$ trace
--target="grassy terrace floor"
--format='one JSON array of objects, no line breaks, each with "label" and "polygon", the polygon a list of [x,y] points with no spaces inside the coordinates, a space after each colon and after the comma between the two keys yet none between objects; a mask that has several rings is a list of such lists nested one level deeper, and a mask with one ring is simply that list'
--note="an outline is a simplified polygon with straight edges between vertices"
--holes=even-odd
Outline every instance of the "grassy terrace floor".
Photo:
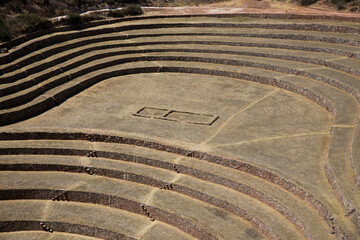
[{"label": "grassy terrace floor", "polygon": [[1,65],[0,90],[0,239],[203,239],[358,239],[360,227],[360,180],[359,127],[358,123],[360,94],[360,27],[358,22],[302,20],[284,20],[237,17],[225,18],[203,17],[136,19],[73,31],[66,31],[38,37],[15,47],[9,51],[10,60]]}]

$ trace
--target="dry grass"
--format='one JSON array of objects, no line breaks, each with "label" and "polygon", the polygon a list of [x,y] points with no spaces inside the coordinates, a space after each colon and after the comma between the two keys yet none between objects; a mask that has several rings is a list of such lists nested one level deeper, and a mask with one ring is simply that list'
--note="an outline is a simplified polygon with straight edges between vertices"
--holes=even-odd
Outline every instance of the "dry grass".
[{"label": "dry grass", "polygon": [[[1,132],[42,131],[87,132],[131,137],[147,141],[153,141],[169,145],[232,158],[267,170],[284,178],[312,195],[327,208],[350,237],[355,239],[358,235],[356,228],[348,217],[324,173],[325,158],[330,162],[339,183],[357,205],[359,195],[353,185],[349,159],[352,136],[357,132],[354,125],[359,112],[358,102],[345,91],[329,85],[310,75],[304,76],[283,70],[266,68],[265,64],[307,72],[348,84],[352,89],[360,89],[358,76],[332,69],[330,65],[326,66],[314,63],[305,63],[298,60],[281,60],[280,56],[304,57],[341,64],[354,68],[359,67],[359,60],[330,53],[287,49],[286,46],[313,47],[358,52],[359,47],[342,44],[259,37],[212,36],[205,33],[240,34],[291,34],[354,40],[357,35],[332,32],[298,31],[279,29],[224,27],[198,28],[182,27],[124,31],[73,39],[30,53],[34,55],[50,49],[93,38],[128,36],[124,39],[100,42],[63,51],[3,76],[8,76],[60,57],[96,46],[104,46],[108,48],[89,51],[2,87],[15,86],[46,73],[101,54],[119,52],[118,55],[89,61],[8,96],[1,97],[0,101],[29,92],[64,76],[114,60],[128,59],[129,61],[93,71],[85,71],[79,76],[40,95],[25,105],[0,111],[0,113],[26,108],[69,88],[85,82],[95,76],[108,72],[136,68],[142,69],[153,67],[153,72],[112,77],[96,84],[39,116],[1,128]],[[0,164],[53,164],[100,168],[123,171],[181,185],[218,198],[247,210],[269,225],[284,239],[303,239],[303,232],[283,212],[254,194],[230,187],[229,183],[213,180],[221,177],[260,191],[286,207],[304,223],[316,239],[336,239],[331,227],[311,205],[285,188],[252,173],[235,169],[231,164],[225,166],[191,155],[186,156],[127,144],[105,143],[88,140],[25,140],[19,141],[0,141],[0,148],[70,148],[95,151],[108,151],[145,157],[153,160],[127,162],[108,158],[77,156],[43,156],[13,155],[0,157]],[[229,212],[188,196],[141,183],[82,173],[0,171],[0,179],[6,188],[34,188],[40,185],[45,189],[81,190],[114,195],[156,206],[188,219],[220,238],[259,238],[263,235],[255,226]],[[131,237],[154,236],[157,232],[160,237],[171,239],[191,239],[179,230],[162,233],[156,231],[172,228],[156,221],[153,226],[148,219],[118,210],[110,211],[108,207],[96,205],[91,212],[96,218],[89,217],[86,204],[67,202],[50,202],[29,200],[24,202],[24,212],[14,211],[23,205],[10,202],[0,202],[6,211],[1,218],[9,220],[45,218],[51,220],[63,219],[88,225],[118,229]],[[144,107],[152,107],[187,112],[221,116],[213,125],[207,126],[137,117],[131,114]],[[221,23],[283,23],[287,21],[241,18],[224,19],[199,17],[195,18],[166,18],[117,23],[107,27],[164,23],[214,22]],[[208,74],[217,71],[272,78],[278,84],[288,81],[304,91],[304,96],[272,86],[256,83],[252,79],[220,76]],[[305,96],[310,92],[315,92],[331,102],[336,109],[333,115]],[[217,176],[209,179],[202,178],[190,171],[177,172],[172,169],[172,164],[191,168]],[[198,74],[164,72],[170,67],[175,68],[208,70]],[[278,49],[270,47],[229,45],[229,43],[278,44]],[[142,227],[136,228],[120,221],[121,217],[139,222]],[[290,20],[286,23],[308,23],[312,21]],[[204,36],[183,36],[188,33],[204,33]],[[140,34],[159,34],[151,37],[133,37]],[[252,65],[230,64],[235,61],[252,63]],[[43,216],[30,209],[42,209]],[[169,165],[164,166],[154,164],[155,160]],[[358,161],[358,151],[354,151],[354,161]],[[246,53],[264,54],[260,58]],[[206,44],[206,40],[219,43],[216,45]],[[160,36],[169,33],[180,34],[175,36]],[[130,58],[142,58],[132,63]],[[200,52],[204,50],[213,50],[218,52]],[[337,129],[329,134],[331,126]],[[190,41],[177,45],[177,41]],[[120,51],[137,51],[124,54]],[[125,45],[109,48],[121,43]],[[199,50],[193,53],[185,50]],[[111,218],[119,220],[112,223]],[[147,52],[156,49],[160,51]]]}]

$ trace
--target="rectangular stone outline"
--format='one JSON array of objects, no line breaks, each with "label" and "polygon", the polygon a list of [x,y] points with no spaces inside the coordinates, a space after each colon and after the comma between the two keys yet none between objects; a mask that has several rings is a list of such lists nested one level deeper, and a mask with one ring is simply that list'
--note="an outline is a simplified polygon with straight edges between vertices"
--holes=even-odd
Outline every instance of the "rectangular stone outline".
[{"label": "rectangular stone outline", "polygon": [[[214,115],[208,114],[196,113],[184,111],[172,110],[162,108],[150,107],[142,107],[141,109],[133,113],[132,112],[132,116],[139,117],[156,119],[169,121],[178,122],[182,122],[186,123],[202,125],[210,126],[220,117]],[[211,121],[207,122],[184,121],[168,117],[171,113],[179,113],[201,116],[208,117],[212,117]],[[166,113],[164,115],[160,117],[148,115],[144,115],[140,113],[144,110],[146,109],[151,109],[163,111]]]}]

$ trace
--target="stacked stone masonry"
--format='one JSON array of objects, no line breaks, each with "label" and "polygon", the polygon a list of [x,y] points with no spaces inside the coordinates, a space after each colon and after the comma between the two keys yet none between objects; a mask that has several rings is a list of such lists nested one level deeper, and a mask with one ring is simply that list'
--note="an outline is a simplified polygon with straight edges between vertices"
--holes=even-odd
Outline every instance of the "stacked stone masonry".
[{"label": "stacked stone masonry", "polygon": [[[243,51],[207,50],[199,48],[188,49],[184,48],[163,49],[125,50],[96,54],[60,68],[55,67],[89,51],[153,45],[174,45],[178,44],[238,46],[295,50],[323,53],[344,56],[357,62],[360,58],[360,53],[331,48],[306,47],[280,44],[207,41],[170,41],[123,43],[105,46],[106,42],[150,37],[187,36],[229,37],[309,41],[360,47],[360,41],[334,37],[315,36],[310,32],[326,32],[359,35],[360,28],[351,26],[336,26],[317,24],[268,24],[188,23],[136,24],[136,20],[195,17],[200,15],[189,16],[160,16],[130,18],[96,22],[86,25],[78,26],[82,31],[72,32],[72,27],[57,28],[31,34],[1,45],[9,49],[24,44],[20,48],[0,57],[0,62],[8,65],[1,70],[0,82],[10,86],[0,89],[0,97],[4,99],[0,104],[0,125],[4,126],[34,117],[53,108],[86,89],[100,82],[113,77],[145,73],[179,73],[218,76],[244,80],[267,85],[295,93],[307,98],[327,110],[335,118],[337,110],[334,104],[328,99],[310,88],[299,87],[295,83],[276,78],[259,75],[212,69],[167,66],[130,68],[105,72],[94,76],[64,90],[58,91],[52,96],[39,102],[38,97],[53,89],[73,81],[87,73],[132,62],[193,62],[253,68],[304,77],[339,89],[350,95],[360,102],[359,90],[350,83],[306,70],[271,64],[220,58],[206,58],[203,54],[224,54],[284,60],[317,65],[359,77],[360,71],[355,67],[315,58]],[[247,173],[277,185],[308,203],[327,223],[339,239],[348,239],[346,233],[334,219],[328,208],[311,194],[293,183],[265,169],[237,160],[151,141],[110,135],[91,134],[76,132],[70,133],[34,132],[15,133],[0,132],[0,141],[40,139],[47,140],[79,140],[132,145],[198,159]],[[258,200],[277,211],[296,227],[306,239],[315,239],[304,223],[285,206],[260,191],[225,178],[177,164],[177,172],[233,189]],[[108,36],[84,40],[43,51],[27,58],[22,58],[32,52],[77,38],[90,37],[97,35],[133,30],[160,29],[166,28],[249,28],[306,31],[310,33],[294,34],[179,33]],[[91,167],[87,170],[82,167],[61,165],[1,164],[0,171],[57,171],[96,174],[110,178],[118,178],[158,188],[162,188],[167,182],[131,173]],[[241,217],[260,230],[263,234],[272,239],[280,239],[281,236],[250,212],[208,194],[183,186],[172,184],[171,191],[203,201]],[[87,192],[65,191],[69,201],[82,202],[105,205],[110,202],[116,204],[110,206],[145,215],[140,203],[118,197]],[[169,224],[198,239],[217,239],[217,237],[201,229],[189,220],[152,206],[145,206],[155,219]],[[360,218],[356,205],[342,188],[341,183],[334,172],[331,160],[326,159],[324,170],[329,183],[337,193],[340,201],[354,223],[360,229]],[[91,233],[100,238],[135,239],[112,231],[74,224],[54,222],[44,223],[59,231],[89,236]],[[0,155],[56,155],[87,156],[91,150],[28,148],[0,148]],[[62,193],[60,190],[37,189],[7,190],[0,190],[0,200],[29,199],[49,199]],[[170,163],[114,152],[96,151],[96,157],[114,159],[148,165],[173,171],[173,167]],[[239,14],[235,15],[212,15],[217,18],[238,16],[277,19],[298,19],[337,20],[358,22],[360,18],[349,18],[322,16],[254,14]],[[2,231],[33,230],[41,230],[41,223],[34,221],[19,221],[17,222],[0,222]],[[179,56],[167,56],[125,57],[84,68],[70,74],[65,73],[86,64],[110,57],[134,54],[165,53],[177,53]],[[36,66],[30,66],[33,62],[45,60],[59,53],[94,43],[104,43],[104,45],[79,50]],[[107,28],[106,24],[134,21],[134,25]],[[349,161],[356,179],[358,175],[356,168],[352,165],[351,152]],[[181,56],[181,53],[199,53],[200,57],[188,56]],[[45,74],[38,74],[50,67],[56,69]],[[85,29],[97,26],[106,26],[97,30]],[[49,33],[61,33],[50,37],[44,38]],[[30,44],[25,44],[27,41],[42,37]],[[62,74],[59,78],[50,81],[46,80]],[[24,59],[13,64],[8,64],[20,58]],[[31,88],[23,95],[17,93]],[[36,87],[41,83],[45,83],[40,87]],[[25,71],[18,71],[25,67]],[[37,73],[37,77],[30,76]],[[25,108],[18,108],[26,104]]]}]

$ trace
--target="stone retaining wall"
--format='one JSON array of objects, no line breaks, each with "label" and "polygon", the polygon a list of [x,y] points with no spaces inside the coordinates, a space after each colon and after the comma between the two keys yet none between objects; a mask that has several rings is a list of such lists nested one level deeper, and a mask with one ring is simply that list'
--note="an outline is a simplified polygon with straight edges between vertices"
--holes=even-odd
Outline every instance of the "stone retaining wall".
[{"label": "stone retaining wall", "polygon": [[[212,205],[226,210],[248,221],[271,239],[280,239],[280,237],[268,226],[259,219],[245,210],[227,202],[204,193],[179,185],[173,183],[169,183],[133,173],[114,170],[78,166],[47,164],[0,164],[0,171],[59,171],[81,173],[91,173],[102,176],[143,184],[175,192],[194,198]],[[125,158],[134,162],[139,162],[138,157],[128,155],[124,155],[121,159],[115,157],[116,153],[108,153],[100,152],[95,154],[102,157],[111,156],[111,159],[116,159],[120,160]],[[146,162],[150,162],[154,161],[160,164],[162,168],[169,167],[158,161],[147,158]],[[68,152],[76,154],[81,154],[74,149],[67,149]],[[69,202],[73,200],[66,197]],[[60,152],[57,150],[56,154]],[[211,175],[211,174],[204,173],[204,174]],[[39,152],[43,153],[45,152],[41,151]],[[313,239],[312,237],[307,239]]]},{"label": "stone retaining wall", "polygon": [[[193,62],[197,62],[228,65],[258,68],[290,74],[302,76],[326,83],[346,91],[360,100],[360,95],[358,91],[343,83],[326,77],[304,71],[274,65],[244,61],[197,57],[155,56],[157,57],[152,56],[144,57],[133,57],[113,60],[82,69],[77,72],[59,78],[27,93],[0,102],[0,109],[7,109],[22,105],[27,103],[49,90],[61,85],[87,73],[106,68],[126,63],[144,61],[172,61]],[[284,81],[262,76],[259,76],[242,73],[238,73],[235,77],[245,80],[253,81],[278,87],[279,83]],[[21,87],[40,82],[42,77],[39,78],[35,78],[30,81],[10,87],[12,91],[18,91],[25,90]],[[67,71],[74,67],[80,66],[86,60],[82,60],[55,71]],[[98,75],[115,77],[119,75],[114,75],[114,71]],[[325,108],[333,113],[334,109],[330,109],[321,102],[315,101]],[[307,95],[303,90],[298,93],[306,97]],[[100,81],[107,79],[105,78],[101,78],[94,76]],[[288,89],[293,92],[294,86]],[[163,67],[163,69],[170,69],[167,67]],[[284,90],[286,85],[283,84]],[[140,68],[139,72],[143,72]],[[231,71],[227,73],[231,75]]]},{"label": "stone retaining wall", "polygon": [[[163,24],[130,25],[110,28],[106,28],[91,30],[86,30],[78,32],[73,32],[60,34],[36,41],[28,44],[19,49],[1,57],[0,58],[0,64],[5,64],[15,60],[21,57],[50,45],[67,41],[77,38],[81,38],[91,36],[102,34],[132,30],[168,28],[193,27],[224,28],[256,28],[271,29],[288,30],[309,31],[332,32],[336,32],[356,34],[360,33],[360,27],[332,26],[317,24],[243,24],[221,23],[171,23],[167,24]],[[360,46],[360,41],[340,39],[335,38],[315,37],[317,39],[324,42],[328,41],[334,43],[351,45],[356,46]],[[297,38],[304,40],[314,38],[313,36],[305,36],[297,35]],[[290,39],[292,37],[287,35],[286,39]]]},{"label": "stone retaining wall", "polygon": [[265,19],[293,19],[314,20],[341,21],[360,22],[360,17],[331,16],[321,15],[310,15],[288,14],[275,14],[267,13],[269,14],[259,13],[261,14],[253,13],[238,13],[234,14],[212,14],[200,15],[202,14],[194,15],[179,15],[157,16],[142,16],[119,19],[96,21],[75,26],[67,26],[38,31],[1,44],[0,48],[5,48],[10,49],[21,44],[33,39],[49,34],[58,32],[62,32],[99,26],[117,23],[122,22],[149,19],[179,18],[198,17],[230,18],[235,17],[245,17]]},{"label": "stone retaining wall", "polygon": [[[64,62],[91,51],[95,51],[104,49],[150,45],[159,45],[168,44],[172,45],[179,44],[198,44],[213,45],[236,46],[242,46],[266,48],[276,48],[294,50],[301,50],[308,51],[323,52],[346,56],[360,59],[360,55],[355,54],[334,49],[320,48],[321,49],[296,46],[281,45],[273,44],[251,43],[229,42],[201,41],[178,41],[174,42],[157,42],[122,44],[108,45],[92,47],[75,52],[69,54],[58,58],[49,62],[44,63],[16,74],[5,77],[0,77],[0,81],[3,83],[9,83],[21,80],[29,75],[42,71],[48,68]],[[355,75],[360,77],[360,71],[343,65],[322,60],[309,58],[284,55],[279,55],[259,53],[249,52],[229,51],[211,50],[193,49],[194,52],[214,53],[239,54],[253,56],[277,58],[287,60],[297,61],[322,65]],[[63,47],[52,49],[24,60],[14,65],[11,65],[3,69],[3,73],[14,71],[23,67],[37,59],[42,59],[62,51],[73,49],[70,43],[65,50]],[[113,53],[106,53],[94,55],[93,57],[81,60],[80,62],[84,64],[93,60],[115,55],[114,51]],[[118,54],[135,54],[141,52],[141,51],[131,50],[126,51],[117,51]],[[153,52],[156,50],[151,49],[142,50],[143,53]],[[169,50],[163,49],[158,49],[157,51],[174,51],[174,49]],[[43,78],[46,79],[55,75],[53,74]],[[188,51],[191,52],[191,49],[183,49],[184,52]],[[53,72],[59,72],[59,68]],[[63,69],[60,71],[64,71],[67,69]],[[107,39],[103,39],[102,40],[107,41]]]},{"label": "stone retaining wall", "polygon": [[[131,240],[136,240],[136,238],[129,237],[122,234],[103,229],[83,225],[75,224],[61,222],[57,222],[41,221],[43,222],[35,221],[2,221],[0,224],[0,232],[4,232],[27,231],[45,231],[50,232],[50,230],[58,232],[64,232],[72,234],[76,234],[86,236],[94,237],[104,239],[108,239]],[[44,224],[46,227],[41,227],[40,223]],[[47,231],[47,226],[49,229]]]},{"label": "stone retaining wall", "polygon": [[[70,201],[104,205],[142,215],[147,216],[143,209],[142,204],[134,201],[116,196],[97,193],[76,191],[66,191],[66,198]],[[198,227],[190,221],[161,209],[152,206],[144,205],[151,213],[153,219],[155,219],[173,226],[192,236],[202,240],[216,240],[217,238],[206,232]],[[36,189],[18,189],[16,190],[0,190],[1,200],[30,199],[36,199],[49,200],[55,196],[63,194],[63,191],[58,190]],[[56,231],[55,226],[53,231]],[[107,236],[105,239],[109,239]]]},{"label": "stone retaining wall", "polygon": [[[0,133],[0,139],[4,141],[15,140],[45,139],[52,140],[83,140],[87,141],[116,143],[133,145],[172,153],[188,157],[196,158],[248,173],[263,179],[279,186],[299,197],[311,205],[335,232],[339,239],[348,239],[346,235],[333,218],[329,210],[309,193],[284,179],[268,171],[237,160],[222,157],[208,154],[204,152],[188,150],[182,148],[139,139],[116,136],[95,134],[79,133],[61,133],[39,132],[25,132],[21,133]],[[276,210],[276,201],[268,199],[258,198],[263,195],[256,190],[252,190],[249,187],[218,176],[214,176],[207,177],[209,173],[204,173],[198,170],[193,170],[184,166],[177,165],[180,172],[187,174],[191,173],[200,178],[208,181],[211,180],[238,191],[245,193],[251,194],[258,199],[262,199],[267,204],[271,204]],[[117,158],[122,160],[145,164],[156,167],[161,167],[165,169],[174,170],[172,164],[151,159],[149,160],[145,158],[139,157],[134,158],[129,155],[118,153],[107,153],[98,151],[98,157]],[[1,154],[54,154],[57,152],[63,154],[70,154],[69,150],[53,149],[1,149]],[[88,154],[90,151],[82,150],[74,150],[73,154],[81,155]],[[290,219],[289,213],[281,213],[295,224],[298,223],[296,218]],[[295,225],[299,228],[302,225]]]},{"label": "stone retaining wall", "polygon": [[[293,84],[281,80],[277,80],[273,78],[261,76],[257,76],[248,74],[214,70],[193,68],[171,67],[147,67],[143,68],[138,68],[118,70],[97,75],[84,81],[80,85],[76,85],[60,92],[56,94],[52,97],[21,110],[0,114],[0,125],[2,126],[21,121],[40,114],[56,106],[67,99],[77,94],[87,88],[103,80],[118,76],[142,73],[167,72],[190,73],[209,75],[220,76],[240,79],[282,88],[302,95],[308,98],[323,107],[331,113],[334,114],[334,107],[328,100],[308,89],[299,88]],[[43,89],[54,87],[70,80],[80,75],[90,72],[98,68],[104,68],[110,66],[114,63],[119,63],[124,62],[125,59],[120,59],[114,61],[101,64],[84,69],[70,76],[58,79],[47,86],[43,86]],[[16,99],[22,102],[26,101],[26,99],[21,96]],[[130,58],[127,60],[144,60],[144,58]],[[29,93],[28,97],[35,96],[34,93]]]},{"label": "stone retaining wall", "polygon": [[[158,68],[129,69],[101,74],[63,91],[44,101],[19,111],[1,114],[0,125],[5,125],[27,119],[48,110],[90,86],[98,82],[115,76],[149,72],[174,72],[204,74],[237,78],[269,85],[291,91],[306,97],[325,108],[334,115],[335,110],[332,104],[322,96],[307,89],[297,87],[293,84],[277,79],[223,71],[218,71],[205,69],[183,68],[168,67]],[[206,153],[192,152],[195,157],[247,172],[281,186],[311,204],[329,224],[333,226],[330,213],[323,205],[306,192],[285,180],[266,171],[240,164],[235,160],[228,162],[221,158],[211,158]],[[138,25],[140,29],[155,29],[159,27],[238,27],[259,27],[267,29],[281,29],[328,32],[341,32],[359,34],[360,28],[355,27],[333,26],[314,24],[228,24],[150,24],[148,25]],[[255,67],[303,76],[326,83],[343,90],[355,97],[360,103],[360,93],[350,86],[323,76],[287,68],[265,64],[260,64],[227,60],[182,57],[178,58],[153,58],[147,56],[146,60],[150,59],[154,61],[161,59],[165,61],[193,61],[215,63],[226,63],[230,65]],[[38,41],[30,44],[1,58],[0,61],[6,63],[25,55],[30,51],[41,49],[43,44],[53,44],[69,40],[75,37],[93,36],[95,30],[88,30],[77,33],[68,33]],[[81,70],[74,75],[60,78],[48,84],[45,89],[37,89],[27,95],[18,97],[11,104],[10,101],[2,103],[1,108],[7,108],[21,105],[48,90],[62,84],[86,73],[85,69]],[[261,35],[257,37],[264,37],[289,39],[325,41],[333,43],[360,46],[359,41],[334,38],[327,38],[289,34],[289,35]],[[349,200],[336,182],[335,176],[331,175],[331,166],[326,165],[325,170],[329,182],[339,195],[343,205],[347,210]],[[359,76],[359,70],[331,62],[322,62],[315,60],[311,62]],[[64,69],[51,73],[40,78],[13,86],[12,92],[34,85],[50,76],[60,74]],[[45,53],[49,56],[61,50],[68,49],[90,43],[80,42],[70,46],[61,47]],[[16,81],[28,76],[29,72],[24,72],[6,78],[9,82]],[[109,33],[113,31],[127,31],[130,26],[115,28],[103,28],[104,33]],[[349,57],[359,58],[358,55],[335,50],[328,50],[332,53],[345,55]],[[59,63],[56,61],[41,65],[34,71],[40,71],[45,68]],[[19,64],[9,66],[4,72],[22,68]],[[336,226],[336,232],[339,238],[346,237],[340,228]],[[359,215],[355,210],[353,214],[354,222],[359,222]],[[32,60],[39,60],[48,57],[39,55],[33,57]],[[293,57],[293,61],[309,61],[309,59]],[[30,58],[20,62],[25,66],[31,62]],[[22,40],[16,40],[12,44],[17,45]],[[36,33],[30,36],[39,37],[41,33]],[[312,48],[316,51],[329,51],[320,49]],[[286,56],[286,60],[291,60],[292,56]],[[265,14],[263,18],[273,18]],[[65,55],[59,62],[67,59]],[[107,63],[101,67],[112,66]],[[97,69],[92,67],[86,70],[92,70]],[[224,17],[222,14],[216,17]],[[303,19],[313,19],[309,17]],[[226,15],[230,17],[235,15]],[[253,37],[256,35],[247,35]]]}]

